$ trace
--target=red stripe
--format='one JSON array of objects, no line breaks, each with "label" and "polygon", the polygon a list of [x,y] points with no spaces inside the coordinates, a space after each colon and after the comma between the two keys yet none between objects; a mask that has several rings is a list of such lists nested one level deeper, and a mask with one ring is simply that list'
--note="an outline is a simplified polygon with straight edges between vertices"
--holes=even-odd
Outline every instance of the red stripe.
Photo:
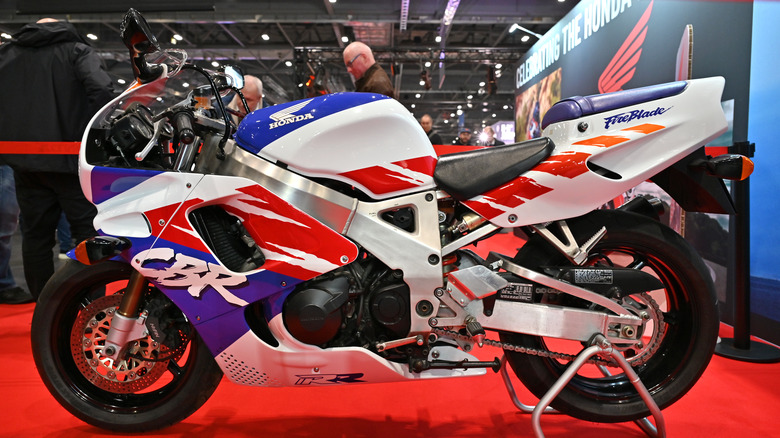
[{"label": "red stripe", "polygon": [[572,143],[575,145],[586,145],[604,147],[610,147],[621,143],[629,140],[629,138],[624,137],[620,136],[604,135]]},{"label": "red stripe", "polygon": [[0,141],[0,154],[69,154],[78,155],[80,148],[80,142],[55,142],[33,141]]},{"label": "red stripe", "polygon": [[647,123],[647,124],[638,125],[633,127],[623,129],[622,131],[639,132],[637,133],[649,134],[665,128],[665,127],[661,125],[651,124]]},{"label": "red stripe", "polygon": [[588,171],[585,161],[592,155],[587,153],[581,152],[574,153],[566,152],[559,155],[553,156],[536,166],[533,170],[553,174],[551,175],[562,176],[571,179]]}]

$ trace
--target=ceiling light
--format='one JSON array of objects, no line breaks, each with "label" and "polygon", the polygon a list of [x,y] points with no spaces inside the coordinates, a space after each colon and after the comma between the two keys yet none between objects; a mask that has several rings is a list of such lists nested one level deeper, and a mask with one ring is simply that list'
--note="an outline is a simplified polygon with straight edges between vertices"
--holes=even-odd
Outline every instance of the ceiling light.
[{"label": "ceiling light", "polygon": [[497,63],[495,66],[496,69],[500,69],[504,66],[500,63]]},{"label": "ceiling light", "polygon": [[435,38],[435,42],[438,43],[440,43],[442,39],[442,37],[440,36],[436,36]]},{"label": "ceiling light", "polygon": [[411,104],[411,108],[416,108],[416,104]]},{"label": "ceiling light", "polygon": [[424,86],[425,85],[425,81],[423,80],[422,79],[419,83],[420,86]]},{"label": "ceiling light", "polygon": [[183,39],[183,37],[182,36],[178,34],[174,34],[173,36],[173,40],[174,39],[178,41],[182,41]]},{"label": "ceiling light", "polygon": [[463,111],[459,109],[459,110],[456,111],[456,114],[459,116],[463,114]]},{"label": "ceiling light", "polygon": [[484,87],[485,86],[485,82],[483,81],[482,80],[479,84],[480,87]]},{"label": "ceiling light", "polygon": [[346,36],[342,36],[341,38],[342,42],[346,43],[349,42],[349,38]]},{"label": "ceiling light", "polygon": [[89,39],[93,40],[97,40],[98,38],[95,34],[89,33],[86,35]]},{"label": "ceiling light", "polygon": [[474,106],[470,103],[468,103],[467,106],[468,108],[472,108]]},{"label": "ceiling light", "polygon": [[534,36],[538,39],[542,39],[542,35],[541,35],[521,26],[516,23],[514,23],[509,29],[509,33],[513,33],[515,30],[519,29],[530,35]]},{"label": "ceiling light", "polygon": [[292,67],[293,64],[292,63],[290,60],[286,60],[288,61],[285,61],[285,65],[288,67]]},{"label": "ceiling light", "polygon": [[214,67],[219,67],[220,65],[218,61],[212,61],[211,65]]},{"label": "ceiling light", "polygon": [[3,32],[4,33],[0,34],[0,37],[7,39],[12,39],[12,36],[10,34]]},{"label": "ceiling light", "polygon": [[469,95],[468,94],[467,99],[471,100],[469,99],[473,99],[473,95]]},{"label": "ceiling light", "polygon": [[444,122],[446,124],[450,123],[449,122],[449,121],[445,119]]},{"label": "ceiling light", "polygon": [[496,113],[493,113],[492,116],[494,118],[496,118],[497,114],[496,116]]},{"label": "ceiling light", "polygon": [[455,113],[451,113],[450,116],[451,117],[455,117]]},{"label": "ceiling light", "polygon": [[526,42],[531,38],[528,35],[524,35],[521,39],[521,42]]},{"label": "ceiling light", "polygon": [[457,108],[458,109],[462,109],[462,105],[458,105]]},{"label": "ceiling light", "polygon": [[431,67],[431,63],[430,61],[426,61],[425,63],[425,67],[427,68]]},{"label": "ceiling light", "polygon": [[421,94],[419,93],[418,93],[414,96],[419,99],[420,97],[421,99]]},{"label": "ceiling light", "polygon": [[177,40],[173,38],[172,37],[170,41],[171,43],[171,44],[175,45],[177,44]]},{"label": "ceiling light", "polygon": [[504,105],[503,108],[505,110],[509,109],[509,106],[508,105]]},{"label": "ceiling light", "polygon": [[118,83],[122,85],[123,85],[127,82],[124,79],[120,78],[117,80],[117,84]]},{"label": "ceiling light", "polygon": [[337,2],[337,0],[330,0],[328,1],[332,4]]},{"label": "ceiling light", "polygon": [[269,35],[264,33],[264,34],[261,35],[261,38],[265,41],[269,41],[270,39]]}]

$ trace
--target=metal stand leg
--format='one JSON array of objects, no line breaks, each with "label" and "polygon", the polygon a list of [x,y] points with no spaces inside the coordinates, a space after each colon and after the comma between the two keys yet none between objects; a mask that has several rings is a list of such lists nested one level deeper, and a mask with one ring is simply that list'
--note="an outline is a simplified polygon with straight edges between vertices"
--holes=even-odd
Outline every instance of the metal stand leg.
[{"label": "metal stand leg", "polygon": [[[549,406],[555,397],[557,397],[574,376],[590,358],[596,355],[608,355],[616,361],[634,386],[649,409],[655,420],[655,426],[646,418],[634,422],[648,435],[655,438],[666,438],[665,422],[660,409],[653,399],[649,392],[623,355],[613,350],[611,345],[604,336],[599,334],[595,336],[591,346],[583,350],[575,359],[561,376],[542,398],[536,406],[532,408],[519,402],[506,370],[505,358],[502,359],[502,376],[512,399],[515,405],[523,412],[532,412],[532,425],[536,438],[544,438],[540,421],[543,412],[557,412]],[[602,368],[602,373],[609,374],[608,370]]]},{"label": "metal stand leg", "polygon": [[[501,368],[500,372],[508,392],[515,406],[521,411],[525,413],[532,413],[534,409],[534,406],[524,405],[518,398],[510,378],[509,374],[507,370],[508,366],[506,360],[506,356],[502,356],[501,361]],[[558,411],[551,407],[547,407],[544,412],[551,413],[558,413]]]}]

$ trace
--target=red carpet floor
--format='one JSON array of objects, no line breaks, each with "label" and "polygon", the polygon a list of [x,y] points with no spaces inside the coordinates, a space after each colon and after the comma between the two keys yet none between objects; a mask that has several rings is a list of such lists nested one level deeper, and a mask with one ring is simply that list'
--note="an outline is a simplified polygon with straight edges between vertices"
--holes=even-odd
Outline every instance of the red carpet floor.
[{"label": "red carpet floor", "polygon": [[[159,432],[142,435],[148,437],[220,436],[225,437],[476,437],[533,436],[530,414],[519,413],[511,402],[499,375],[490,372],[486,376],[464,379],[354,386],[347,388],[259,388],[238,386],[225,380],[210,400],[197,412],[184,422]],[[684,398],[664,411],[668,437],[780,437],[780,364],[756,364],[737,361],[716,356],[700,381]],[[29,336],[33,304],[23,305],[0,305],[0,416],[3,420],[0,430],[1,437],[104,437],[112,434],[87,425],[69,414],[49,395],[39,378],[31,356]],[[542,424],[546,437],[642,437],[646,435],[632,423],[604,424],[585,422],[561,415],[543,415]],[[518,382],[518,393],[523,403],[534,404],[534,400]],[[488,358],[501,353],[497,350],[479,352],[478,356]],[[729,328],[724,326],[721,335],[730,336]],[[510,234],[498,238],[512,239]]]}]

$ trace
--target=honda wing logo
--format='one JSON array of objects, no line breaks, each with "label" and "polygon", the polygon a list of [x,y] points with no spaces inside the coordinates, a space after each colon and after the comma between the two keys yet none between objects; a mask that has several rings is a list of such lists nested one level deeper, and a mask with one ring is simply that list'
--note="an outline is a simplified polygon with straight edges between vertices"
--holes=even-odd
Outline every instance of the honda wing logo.
[{"label": "honda wing logo", "polygon": [[307,106],[311,101],[312,99],[290,106],[269,116],[274,122],[269,124],[269,129],[272,129],[292,123],[300,122],[306,120],[314,119],[314,116],[310,113],[300,115],[292,114]]},{"label": "honda wing logo", "polygon": [[636,66],[642,53],[642,46],[645,40],[648,29],[648,23],[652,10],[653,2],[652,0],[640,19],[600,76],[598,80],[598,89],[601,94],[622,90],[624,85],[633,78],[636,71]]}]

